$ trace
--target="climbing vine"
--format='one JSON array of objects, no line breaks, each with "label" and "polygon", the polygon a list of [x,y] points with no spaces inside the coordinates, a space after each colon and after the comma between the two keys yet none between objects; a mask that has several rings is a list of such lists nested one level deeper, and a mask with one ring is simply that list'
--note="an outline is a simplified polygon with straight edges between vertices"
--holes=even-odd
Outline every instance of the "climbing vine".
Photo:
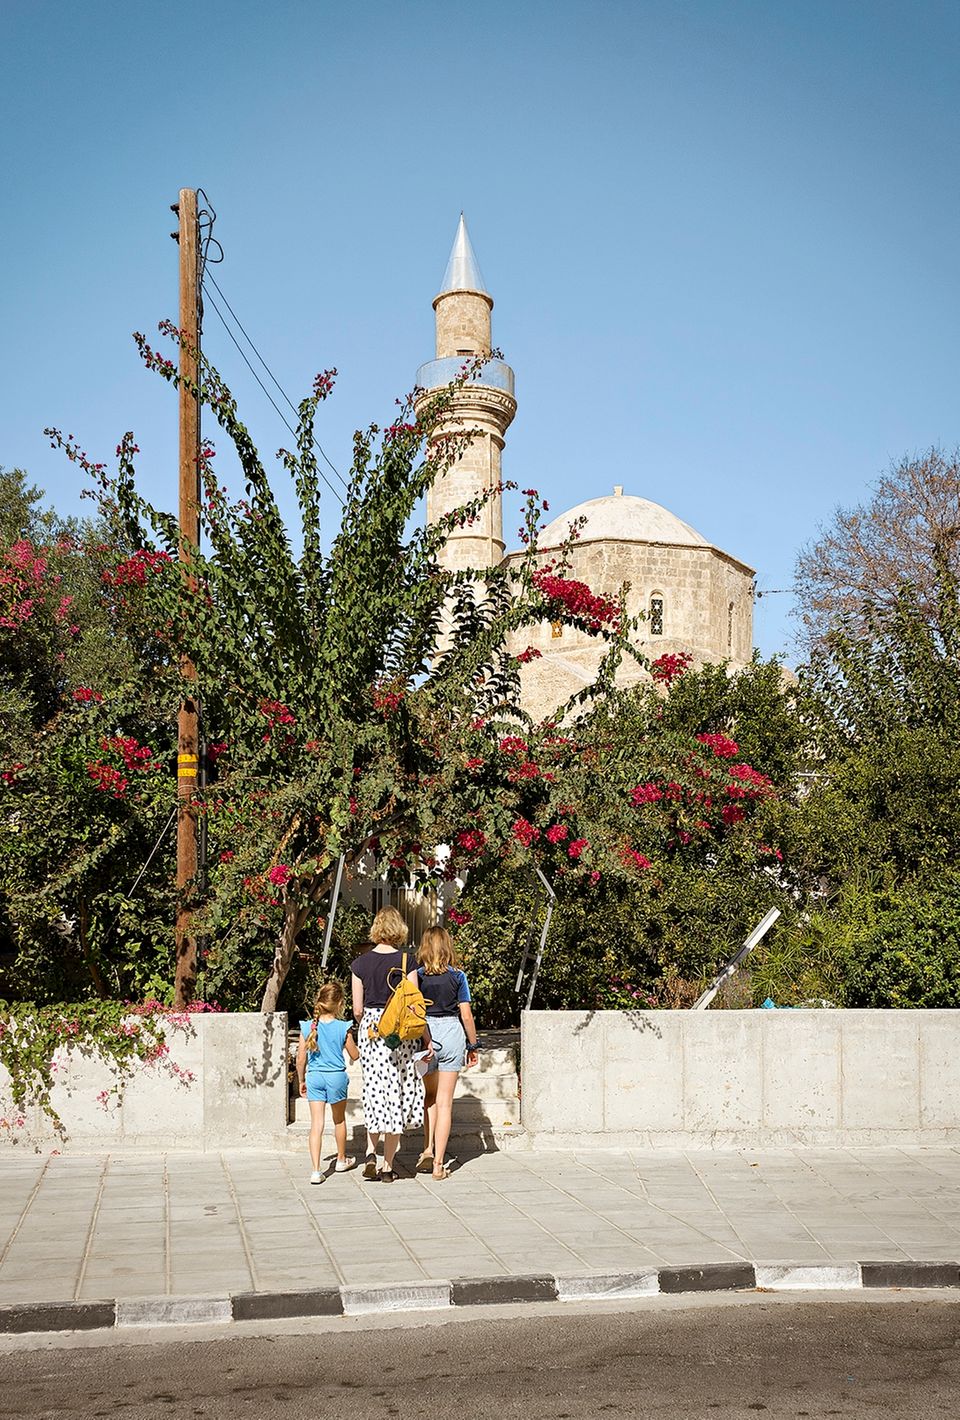
[{"label": "climbing vine", "polygon": [[26,1110],[39,1107],[62,1140],[67,1133],[51,1096],[59,1074],[67,1069],[70,1053],[100,1060],[113,1084],[98,1093],[97,1102],[105,1109],[120,1103],[129,1080],[139,1066],[162,1068],[185,1086],[193,1083],[193,1072],[183,1069],[171,1058],[167,1035],[169,1029],[191,1030],[191,1016],[202,1011],[215,1011],[220,1008],[197,1001],[184,1010],[174,1011],[153,1000],[139,1005],[108,1000],[83,1002],[73,1005],[38,1006],[32,1003],[9,1004],[0,1001],[0,1066],[7,1073],[6,1102],[0,1094],[0,1131],[20,1131],[27,1127]]}]

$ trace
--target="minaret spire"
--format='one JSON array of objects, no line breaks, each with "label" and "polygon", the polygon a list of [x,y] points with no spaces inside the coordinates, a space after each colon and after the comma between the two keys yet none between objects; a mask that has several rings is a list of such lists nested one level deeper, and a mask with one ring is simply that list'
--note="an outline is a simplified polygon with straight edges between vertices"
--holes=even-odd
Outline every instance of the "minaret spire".
[{"label": "minaret spire", "polygon": [[472,291],[488,295],[467,228],[464,215],[461,211],[456,235],[444,275],[439,294],[443,295],[455,291]]},{"label": "minaret spire", "polygon": [[419,368],[416,382],[425,400],[431,392],[462,378],[465,366],[471,368],[470,378],[455,390],[449,416],[437,434],[470,430],[472,437],[455,464],[438,477],[427,492],[427,520],[432,524],[484,493],[488,498],[477,515],[448,538],[440,558],[452,570],[497,566],[504,554],[500,488],[503,439],[516,411],[513,371],[503,360],[491,356],[491,313],[494,302],[485,287],[462,212],[440,292],[434,297],[436,358]]}]

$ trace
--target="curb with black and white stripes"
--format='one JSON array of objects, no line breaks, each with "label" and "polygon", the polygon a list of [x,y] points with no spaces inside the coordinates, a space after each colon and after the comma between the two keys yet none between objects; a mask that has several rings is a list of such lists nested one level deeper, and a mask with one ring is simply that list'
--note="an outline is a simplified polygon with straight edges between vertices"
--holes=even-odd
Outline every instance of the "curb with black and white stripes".
[{"label": "curb with black and white stripes", "polygon": [[631,1299],[658,1294],[763,1291],[847,1291],[861,1289],[960,1288],[960,1262],[904,1261],[821,1265],[728,1263],[616,1273],[507,1275],[481,1278],[348,1286],[285,1292],[246,1292],[229,1295],[11,1304],[0,1307],[0,1333],[64,1331],[304,1318],[314,1316],[353,1316],[468,1306]]}]

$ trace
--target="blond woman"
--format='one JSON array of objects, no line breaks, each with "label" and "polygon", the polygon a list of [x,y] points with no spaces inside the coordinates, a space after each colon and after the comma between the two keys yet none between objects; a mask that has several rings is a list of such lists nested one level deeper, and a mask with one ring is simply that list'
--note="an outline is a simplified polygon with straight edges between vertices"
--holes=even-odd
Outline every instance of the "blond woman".
[{"label": "blond woman", "polygon": [[[391,906],[378,911],[371,927],[372,948],[351,963],[353,1016],[358,1025],[358,1040],[363,1081],[363,1102],[368,1139],[368,1149],[363,1171],[364,1180],[394,1181],[393,1161],[404,1129],[422,1124],[424,1088],[413,1058],[419,1047],[418,1041],[406,1041],[392,1051],[377,1032],[380,1016],[401,975],[408,930],[400,914]],[[417,969],[412,957],[407,958],[408,978],[416,984]],[[382,1162],[378,1167],[377,1154],[382,1139]],[[429,1049],[429,1035],[424,1042]]]},{"label": "blond woman", "polygon": [[424,932],[418,955],[418,983],[428,1003],[427,1015],[433,1050],[433,1055],[424,1081],[426,1110],[424,1130],[424,1148],[417,1165],[418,1172],[430,1172],[436,1181],[450,1177],[445,1158],[452,1123],[452,1106],[459,1070],[477,1063],[479,1046],[466,974],[457,966],[455,949],[449,932],[441,927],[431,927]]}]

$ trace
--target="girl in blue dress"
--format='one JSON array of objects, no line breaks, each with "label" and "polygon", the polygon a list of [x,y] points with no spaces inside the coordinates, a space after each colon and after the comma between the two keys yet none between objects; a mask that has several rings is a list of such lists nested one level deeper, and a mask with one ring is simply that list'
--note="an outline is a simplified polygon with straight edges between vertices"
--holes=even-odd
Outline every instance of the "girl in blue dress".
[{"label": "girl in blue dress", "polygon": [[358,1059],[359,1053],[351,1032],[351,1022],[343,1020],[344,992],[337,982],[326,982],[317,992],[314,1003],[313,1019],[300,1022],[300,1038],[297,1055],[297,1068],[301,1095],[308,1100],[311,1119],[309,1146],[312,1165],[311,1184],[322,1184],[323,1176],[320,1170],[320,1157],[326,1104],[330,1104],[337,1149],[336,1172],[343,1172],[355,1167],[356,1159],[346,1155],[346,1110],[348,1079],[344,1061],[344,1051],[352,1061]]}]

